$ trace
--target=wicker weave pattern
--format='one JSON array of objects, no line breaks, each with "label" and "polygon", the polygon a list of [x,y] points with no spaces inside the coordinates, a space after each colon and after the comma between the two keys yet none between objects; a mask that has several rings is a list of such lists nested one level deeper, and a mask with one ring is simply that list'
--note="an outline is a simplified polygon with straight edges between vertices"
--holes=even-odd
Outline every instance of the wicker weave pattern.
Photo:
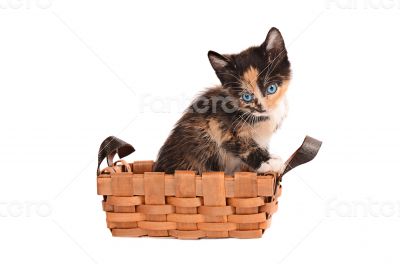
[{"label": "wicker weave pattern", "polygon": [[153,161],[141,161],[128,164],[123,161],[118,161],[114,165],[103,170],[97,178],[97,184],[98,194],[104,196],[103,209],[106,213],[107,225],[114,236],[153,236],[157,237],[168,236],[184,239],[213,238],[224,238],[228,237],[243,238],[254,238],[261,237],[265,229],[269,227],[272,215],[277,209],[277,200],[281,192],[281,187],[274,174],[260,176],[250,172],[239,172],[233,176],[225,176],[223,172],[212,172],[204,173],[200,176],[191,171],[176,171],[174,175],[157,172],[152,172]]}]

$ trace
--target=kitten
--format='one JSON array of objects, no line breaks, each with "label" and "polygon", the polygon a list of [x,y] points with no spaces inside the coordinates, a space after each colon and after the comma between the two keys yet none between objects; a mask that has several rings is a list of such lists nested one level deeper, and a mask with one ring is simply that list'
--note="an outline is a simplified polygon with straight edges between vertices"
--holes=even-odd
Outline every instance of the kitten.
[{"label": "kitten", "polygon": [[285,94],[287,90],[291,76],[290,64],[282,35],[278,29],[271,28],[265,40],[260,46],[252,47],[238,54],[230,55],[221,55],[213,51],[208,51],[208,58],[222,85],[207,90],[196,99],[179,120],[159,152],[154,170],[172,173],[176,170],[193,170],[199,173],[207,171],[223,171],[230,175],[244,168],[261,173],[283,170],[283,164],[281,159],[270,154],[268,150],[268,144],[272,135],[277,129],[286,115],[287,105]]}]

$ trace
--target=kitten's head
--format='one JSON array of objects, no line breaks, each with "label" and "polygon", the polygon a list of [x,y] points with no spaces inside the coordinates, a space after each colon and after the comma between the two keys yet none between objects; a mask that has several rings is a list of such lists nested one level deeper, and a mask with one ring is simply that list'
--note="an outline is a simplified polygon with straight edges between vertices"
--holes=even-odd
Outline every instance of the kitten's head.
[{"label": "kitten's head", "polygon": [[265,40],[260,46],[252,47],[238,54],[224,55],[219,54],[213,51],[209,51],[208,55],[210,62],[223,86],[229,93],[234,100],[239,109],[244,112],[249,112],[256,116],[267,117],[282,101],[288,88],[291,73],[290,66],[283,38],[279,30],[275,28],[271,28]]}]

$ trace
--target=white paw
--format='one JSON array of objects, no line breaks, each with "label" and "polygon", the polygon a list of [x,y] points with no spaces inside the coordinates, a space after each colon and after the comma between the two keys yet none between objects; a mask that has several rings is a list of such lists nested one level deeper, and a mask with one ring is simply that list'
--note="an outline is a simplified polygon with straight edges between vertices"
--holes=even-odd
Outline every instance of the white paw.
[{"label": "white paw", "polygon": [[284,166],[284,161],[278,156],[271,156],[270,160],[268,162],[271,166],[273,171],[276,172],[280,173],[283,172]]},{"label": "white paw", "polygon": [[257,170],[258,173],[266,173],[272,171],[272,169],[271,165],[267,162],[263,162],[259,168]]},{"label": "white paw", "polygon": [[263,162],[259,168],[258,167],[257,172],[261,173],[274,172],[282,173],[284,168],[284,163],[282,159],[278,156],[274,155],[271,155],[271,157],[267,162]]}]

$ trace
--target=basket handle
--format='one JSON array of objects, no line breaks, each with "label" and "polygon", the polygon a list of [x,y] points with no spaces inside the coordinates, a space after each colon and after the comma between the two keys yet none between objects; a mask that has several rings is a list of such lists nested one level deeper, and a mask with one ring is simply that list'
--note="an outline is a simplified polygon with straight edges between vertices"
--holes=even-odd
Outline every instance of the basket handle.
[{"label": "basket handle", "polygon": [[306,136],[302,144],[292,155],[285,163],[285,168],[280,176],[280,178],[285,174],[294,168],[298,166],[313,160],[318,153],[320,148],[321,148],[322,142],[316,139],[309,136]]},{"label": "basket handle", "polygon": [[113,166],[113,159],[116,153],[118,153],[119,158],[123,159],[122,158],[134,152],[135,150],[132,145],[118,138],[113,136],[109,136],[104,140],[100,146],[98,154],[98,160],[97,175],[101,174],[100,173],[100,165],[105,158],[107,158],[107,162],[108,166]]}]

